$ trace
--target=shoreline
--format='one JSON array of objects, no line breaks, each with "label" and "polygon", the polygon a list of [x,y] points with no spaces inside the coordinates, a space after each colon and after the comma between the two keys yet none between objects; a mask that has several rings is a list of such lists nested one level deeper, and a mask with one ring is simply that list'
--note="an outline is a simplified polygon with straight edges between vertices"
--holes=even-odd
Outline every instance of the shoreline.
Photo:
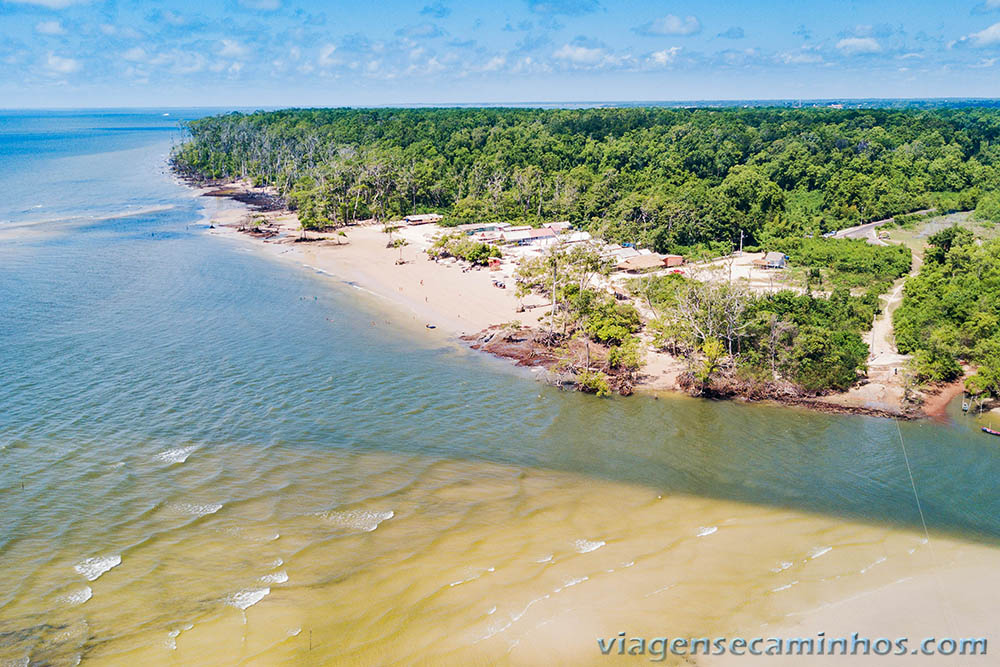
[{"label": "shoreline", "polygon": [[[549,305],[542,297],[533,294],[518,300],[512,288],[498,289],[492,280],[514,281],[509,266],[499,272],[480,267],[468,267],[456,260],[431,260],[424,251],[431,245],[428,226],[403,226],[393,236],[406,242],[402,248],[390,248],[382,223],[362,222],[337,230],[343,233],[301,232],[295,212],[271,205],[255,211],[255,202],[266,201],[273,193],[241,183],[202,183],[181,177],[177,179],[192,190],[195,197],[206,200],[204,221],[212,227],[209,232],[251,242],[275,257],[292,260],[302,267],[333,278],[389,302],[408,319],[408,323],[440,341],[439,333],[471,350],[481,350],[475,341],[489,331],[517,323],[527,328],[544,318],[536,313]],[[871,372],[868,379],[843,392],[817,396],[772,396],[753,398],[735,395],[716,398],[751,403],[767,403],[827,413],[910,420],[923,418],[946,419],[946,406],[957,394],[952,384],[943,392],[924,393],[924,404],[910,408],[904,407],[902,386],[891,374]],[[650,395],[667,394],[691,395],[682,388],[679,378],[686,369],[685,360],[647,348],[646,362],[635,380],[634,392]],[[482,351],[520,366],[547,366],[543,363],[526,363],[517,355]],[[240,229],[252,217],[262,221],[263,233]],[[230,203],[212,211],[209,201]]]}]

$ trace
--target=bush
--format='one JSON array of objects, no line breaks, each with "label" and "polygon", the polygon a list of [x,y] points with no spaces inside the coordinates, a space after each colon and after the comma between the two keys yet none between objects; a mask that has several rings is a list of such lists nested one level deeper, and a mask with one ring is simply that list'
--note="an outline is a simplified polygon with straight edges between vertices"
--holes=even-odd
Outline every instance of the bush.
[{"label": "bush", "polygon": [[446,235],[437,240],[427,252],[434,257],[455,257],[477,265],[487,265],[490,258],[502,258],[501,250],[495,246],[485,243],[473,241],[464,235]]},{"label": "bush", "polygon": [[595,394],[599,397],[609,396],[611,391],[607,376],[603,373],[599,371],[582,370],[576,377],[578,388],[582,391]]}]

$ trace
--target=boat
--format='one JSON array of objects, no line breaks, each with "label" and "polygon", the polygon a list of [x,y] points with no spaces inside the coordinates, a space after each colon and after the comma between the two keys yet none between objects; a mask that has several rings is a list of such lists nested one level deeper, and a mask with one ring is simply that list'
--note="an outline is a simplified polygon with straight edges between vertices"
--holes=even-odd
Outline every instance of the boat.
[{"label": "boat", "polygon": [[987,427],[982,427],[982,431],[988,434],[996,436],[1000,436],[1000,431],[995,430]]}]

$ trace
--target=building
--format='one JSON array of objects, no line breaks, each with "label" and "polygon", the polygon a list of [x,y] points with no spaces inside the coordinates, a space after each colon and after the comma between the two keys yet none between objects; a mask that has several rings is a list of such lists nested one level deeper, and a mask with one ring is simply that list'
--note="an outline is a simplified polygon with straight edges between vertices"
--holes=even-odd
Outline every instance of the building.
[{"label": "building", "polygon": [[436,223],[443,219],[442,215],[435,213],[427,213],[425,214],[416,214],[407,216],[404,218],[404,222],[409,225],[418,225]]},{"label": "building", "polygon": [[787,256],[779,252],[773,251],[768,253],[762,258],[753,260],[753,265],[758,268],[771,269],[784,269],[787,265]]},{"label": "building", "polygon": [[527,229],[519,229],[509,228],[503,232],[503,240],[506,244],[523,246],[524,245],[544,245],[549,243],[556,238],[556,233],[552,230],[548,228],[529,228]]},{"label": "building", "polygon": [[635,257],[640,255],[640,252],[634,248],[630,247],[624,247],[616,245],[610,245],[605,247],[604,252],[602,252],[602,258],[610,260],[617,264],[631,257]]},{"label": "building", "polygon": [[557,233],[563,233],[571,228],[571,223],[567,221],[557,222],[547,223],[542,226],[553,230]]},{"label": "building", "polygon": [[683,258],[679,256],[673,255],[666,256],[655,253],[637,254],[627,258],[619,262],[616,267],[619,270],[634,273],[650,270],[663,268],[671,266],[676,266],[683,262]]},{"label": "building", "polygon": [[472,235],[490,232],[497,233],[511,226],[507,223],[470,223],[454,227],[455,231],[468,235]]}]

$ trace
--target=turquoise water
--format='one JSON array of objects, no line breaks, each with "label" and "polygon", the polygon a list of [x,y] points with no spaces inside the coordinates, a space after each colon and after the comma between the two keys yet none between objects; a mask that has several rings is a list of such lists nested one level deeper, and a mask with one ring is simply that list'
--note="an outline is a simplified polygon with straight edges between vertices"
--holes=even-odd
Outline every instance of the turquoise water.
[{"label": "turquoise water", "polygon": [[[20,114],[0,118],[0,360],[0,636],[0,657],[81,655],[152,629],[166,631],[226,591],[175,597],[177,615],[140,610],[111,630],[86,612],[111,614],[113,606],[99,607],[99,584],[118,576],[124,583],[105,594],[141,598],[152,572],[176,566],[166,545],[199,544],[204,534],[225,535],[242,507],[262,535],[320,512],[357,512],[365,498],[392,498],[400,469],[424,479],[438,464],[464,462],[468,483],[513,471],[544,471],[673,494],[748,503],[913,530],[919,520],[894,421],[678,398],[605,400],[554,390],[499,362],[481,357],[447,341],[389,325],[381,306],[356,290],[262,256],[244,245],[206,234],[201,201],[167,175],[164,160],[179,134],[177,120],[200,112],[149,112]],[[960,416],[952,424],[900,423],[928,524],[933,531],[993,542],[1000,537],[999,448]],[[103,553],[120,557],[122,564],[89,585],[93,599],[78,607],[62,603],[66,588],[85,583],[72,566]],[[88,623],[68,644],[46,626],[76,628],[82,616]],[[426,498],[410,507],[414,516],[433,515],[436,505]],[[163,517],[178,507],[188,507],[186,520]],[[188,564],[211,574],[217,562]],[[449,527],[425,528],[445,540]],[[310,553],[307,539],[290,551]],[[338,535],[312,538],[324,545]],[[396,507],[390,524],[406,514]]]}]

